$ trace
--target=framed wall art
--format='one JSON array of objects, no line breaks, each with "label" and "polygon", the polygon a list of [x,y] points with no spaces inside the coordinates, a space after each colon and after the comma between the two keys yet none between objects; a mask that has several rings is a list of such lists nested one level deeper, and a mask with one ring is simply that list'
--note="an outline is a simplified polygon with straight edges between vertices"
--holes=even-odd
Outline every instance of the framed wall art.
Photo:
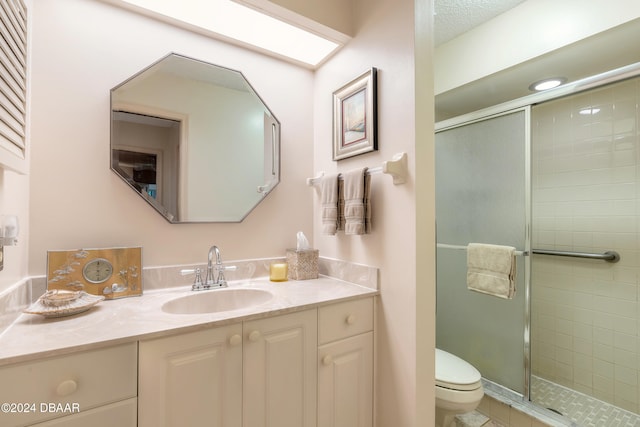
[{"label": "framed wall art", "polygon": [[372,68],[337,90],[333,94],[333,110],[334,114],[333,125],[334,129],[333,144],[333,160],[338,160],[377,150],[377,68]]}]

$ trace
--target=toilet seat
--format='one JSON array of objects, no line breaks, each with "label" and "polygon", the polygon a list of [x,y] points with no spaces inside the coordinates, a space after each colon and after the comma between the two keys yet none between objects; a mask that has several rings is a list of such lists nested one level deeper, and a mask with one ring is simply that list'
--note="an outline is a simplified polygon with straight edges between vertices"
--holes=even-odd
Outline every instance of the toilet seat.
[{"label": "toilet seat", "polygon": [[481,380],[481,374],[476,368],[464,360],[443,350],[436,349],[436,367],[435,378],[437,387],[442,387],[447,389],[463,391],[471,391],[482,387]]}]

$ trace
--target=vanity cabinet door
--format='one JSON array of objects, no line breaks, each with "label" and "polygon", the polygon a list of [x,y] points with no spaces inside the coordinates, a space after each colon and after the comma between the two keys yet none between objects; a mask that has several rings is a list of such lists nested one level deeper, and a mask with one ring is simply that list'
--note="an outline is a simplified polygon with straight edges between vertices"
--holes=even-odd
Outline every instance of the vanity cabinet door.
[{"label": "vanity cabinet door", "polygon": [[244,427],[316,427],[317,371],[316,367],[317,349],[317,310],[309,310],[302,312],[245,322],[244,327],[244,415]]},{"label": "vanity cabinet door", "polygon": [[222,427],[241,427],[242,421],[242,324],[228,326],[147,341],[141,341],[139,348],[139,415],[138,422],[140,427],[199,427],[203,426]]},{"label": "vanity cabinet door", "polygon": [[318,352],[318,427],[371,427],[373,423],[373,331],[338,341],[319,347]]}]

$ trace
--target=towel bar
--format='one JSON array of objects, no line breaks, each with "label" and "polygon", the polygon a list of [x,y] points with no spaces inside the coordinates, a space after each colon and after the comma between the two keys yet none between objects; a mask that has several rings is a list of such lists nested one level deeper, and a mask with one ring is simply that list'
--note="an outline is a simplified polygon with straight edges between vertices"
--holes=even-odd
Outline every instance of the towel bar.
[{"label": "towel bar", "polygon": [[[467,246],[458,245],[454,245],[437,243],[437,247],[440,248],[452,249],[461,250],[466,250]],[[527,256],[530,254],[526,251],[522,251],[516,250],[514,255],[521,256]]]},{"label": "towel bar", "polygon": [[[536,254],[569,257],[603,260],[608,262],[615,263],[620,260],[620,255],[615,251],[607,251],[601,254],[597,253],[574,252],[568,251],[545,250],[541,249],[532,249],[531,253]],[[440,248],[455,249],[466,250],[467,246],[443,244],[438,243],[436,247]],[[525,256],[529,255],[529,251],[516,251],[516,255]]]},{"label": "towel bar", "polygon": [[[381,166],[367,169],[367,175],[371,175],[383,173],[391,175],[393,178],[393,184],[404,184],[408,175],[407,157],[407,153],[402,152],[393,156],[391,160],[383,162]],[[320,179],[324,176],[324,172],[320,172],[319,175],[313,178],[307,178],[306,182],[308,186],[313,186],[320,183]],[[338,179],[342,179],[341,175]]]},{"label": "towel bar", "polygon": [[568,251],[545,250],[539,249],[534,249],[531,251],[535,254],[549,255],[556,256],[571,257],[593,259],[602,260],[614,263],[620,261],[620,255],[615,251],[607,251],[601,254],[599,253],[572,252]]}]

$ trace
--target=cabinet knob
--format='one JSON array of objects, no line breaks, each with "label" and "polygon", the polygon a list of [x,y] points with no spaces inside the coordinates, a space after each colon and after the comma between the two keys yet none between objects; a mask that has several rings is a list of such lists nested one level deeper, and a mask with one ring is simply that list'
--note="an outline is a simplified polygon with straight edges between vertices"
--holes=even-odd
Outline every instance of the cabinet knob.
[{"label": "cabinet knob", "polygon": [[255,330],[251,332],[248,337],[250,342],[255,342],[259,340],[261,336],[261,334],[259,331]]},{"label": "cabinet knob", "polygon": [[353,314],[349,314],[346,319],[346,323],[349,325],[353,325],[356,321],[357,320],[357,316]]},{"label": "cabinet knob", "polygon": [[76,381],[72,380],[65,380],[58,385],[56,389],[56,394],[59,396],[67,396],[73,393],[77,390],[77,385]]},{"label": "cabinet knob", "polygon": [[235,346],[240,344],[242,341],[242,337],[238,334],[233,334],[229,339],[229,343],[231,346]]},{"label": "cabinet knob", "polygon": [[323,365],[328,366],[332,364],[333,360],[332,356],[331,355],[327,355],[323,357],[322,360]]}]

